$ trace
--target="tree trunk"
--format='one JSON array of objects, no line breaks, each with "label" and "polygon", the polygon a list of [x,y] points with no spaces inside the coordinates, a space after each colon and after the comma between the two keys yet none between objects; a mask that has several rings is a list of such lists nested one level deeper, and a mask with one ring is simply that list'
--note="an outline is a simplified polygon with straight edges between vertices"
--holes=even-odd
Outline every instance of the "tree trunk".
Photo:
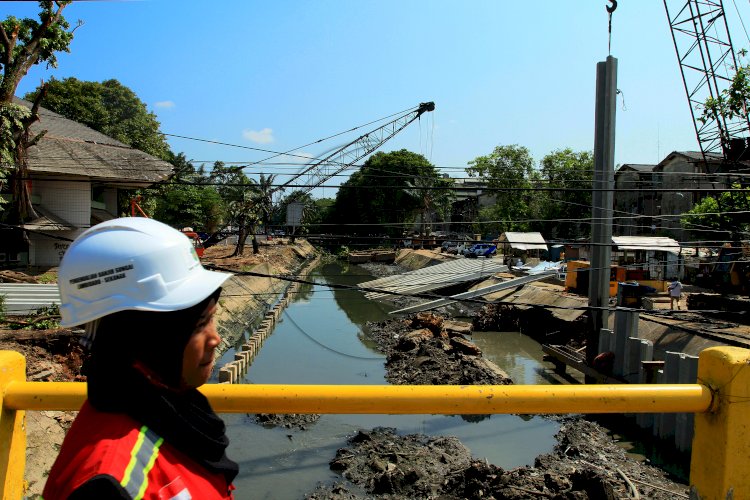
[{"label": "tree trunk", "polygon": [[258,254],[259,252],[259,247],[256,235],[254,234],[253,233],[252,242],[253,254]]},{"label": "tree trunk", "polygon": [[240,256],[243,254],[244,250],[245,241],[247,237],[247,227],[243,221],[238,224],[238,239],[236,247],[234,252],[231,256]]}]

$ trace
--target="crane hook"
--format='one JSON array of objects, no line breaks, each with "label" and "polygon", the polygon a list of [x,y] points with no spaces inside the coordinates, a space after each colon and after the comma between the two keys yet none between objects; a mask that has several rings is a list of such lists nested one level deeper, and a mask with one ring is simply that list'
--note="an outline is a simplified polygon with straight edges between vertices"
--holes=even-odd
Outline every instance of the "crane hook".
[{"label": "crane hook", "polygon": [[618,2],[616,1],[618,0],[607,0],[612,4],[611,6],[607,6],[605,7],[608,13],[611,14],[616,10]]}]

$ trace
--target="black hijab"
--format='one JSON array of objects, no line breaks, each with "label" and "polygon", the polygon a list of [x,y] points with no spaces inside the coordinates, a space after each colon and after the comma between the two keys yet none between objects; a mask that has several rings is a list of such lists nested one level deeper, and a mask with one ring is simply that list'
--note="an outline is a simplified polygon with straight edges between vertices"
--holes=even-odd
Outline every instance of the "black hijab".
[{"label": "black hijab", "polygon": [[171,312],[124,311],[106,316],[100,320],[91,349],[91,356],[87,372],[88,399],[95,409],[105,412],[125,413],[153,430],[173,446],[189,456],[210,471],[224,474],[229,485],[238,473],[238,465],[227,457],[225,451],[228,444],[223,420],[216,415],[206,398],[196,389],[181,389],[183,352],[200,318],[212,299],[217,300],[222,289],[220,289],[200,303],[187,309]]}]

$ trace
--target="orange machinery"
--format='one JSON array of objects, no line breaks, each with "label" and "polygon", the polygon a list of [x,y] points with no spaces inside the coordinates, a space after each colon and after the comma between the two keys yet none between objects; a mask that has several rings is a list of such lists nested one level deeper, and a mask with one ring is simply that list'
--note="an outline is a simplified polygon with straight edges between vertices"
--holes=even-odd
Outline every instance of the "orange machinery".
[{"label": "orange machinery", "polygon": [[[565,282],[565,287],[566,291],[571,291],[586,295],[588,294],[589,278],[589,272],[587,271],[591,263],[588,261],[567,261],[567,272]],[[610,274],[609,297],[617,297],[618,285],[619,282],[625,282],[627,278],[627,268],[615,265],[611,265]]]}]

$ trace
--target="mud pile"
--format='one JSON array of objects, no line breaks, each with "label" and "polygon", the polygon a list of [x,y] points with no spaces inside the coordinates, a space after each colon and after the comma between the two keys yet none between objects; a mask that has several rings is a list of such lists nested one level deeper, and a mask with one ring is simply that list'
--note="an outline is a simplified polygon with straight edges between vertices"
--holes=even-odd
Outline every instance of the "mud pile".
[{"label": "mud pile", "polygon": [[427,312],[418,314],[406,320],[392,320],[368,324],[368,335],[387,356],[386,367],[386,378],[390,383],[400,385],[410,384],[419,385],[502,385],[513,383],[507,374],[495,364],[483,357],[479,348],[464,336],[471,334],[471,324],[446,319],[439,315]]},{"label": "mud pile", "polygon": [[687,486],[672,481],[659,469],[630,459],[600,425],[578,418],[565,418],[557,436],[558,444],[551,453],[537,457],[534,465],[505,470],[481,460],[471,458],[469,450],[454,437],[429,437],[422,435],[399,436],[394,429],[378,428],[371,431],[361,431],[350,439],[347,447],[339,449],[329,466],[346,480],[330,485],[322,485],[305,497],[309,499],[352,499],[375,498],[397,499],[408,498],[471,499],[489,498],[521,500],[541,498],[591,500],[634,498],[665,499],[688,498]]}]

